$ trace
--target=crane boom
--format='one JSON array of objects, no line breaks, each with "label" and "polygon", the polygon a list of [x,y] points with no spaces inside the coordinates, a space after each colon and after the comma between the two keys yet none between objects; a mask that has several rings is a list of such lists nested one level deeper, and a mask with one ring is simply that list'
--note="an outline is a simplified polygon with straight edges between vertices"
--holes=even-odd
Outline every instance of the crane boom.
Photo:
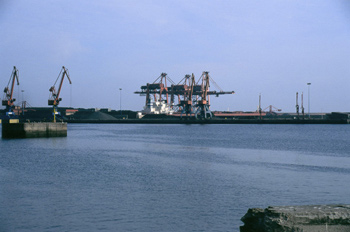
[{"label": "crane boom", "polygon": [[[60,73],[55,83],[49,90],[51,92],[51,96],[49,100],[48,101],[48,105],[52,105],[55,106],[59,105],[59,102],[63,99],[59,98],[61,92],[62,86],[64,79],[65,75],[69,81],[70,84],[72,84],[72,83],[69,76],[68,71],[63,65]],[[56,93],[56,90],[55,86],[57,82],[57,81],[61,74],[62,74],[58,90]]]},{"label": "crane boom", "polygon": [[65,75],[69,81],[70,84],[72,84],[72,83],[69,76],[67,69],[63,66],[62,69],[63,71],[61,80],[59,88],[57,95],[57,99],[59,96],[61,91],[64,78]]},{"label": "crane boom", "polygon": [[[17,81],[17,85],[19,85],[18,71],[16,67],[15,65],[9,81],[7,87],[5,87],[4,91],[4,95],[5,95],[3,100],[2,103],[3,106],[6,106],[7,110],[11,111],[11,107],[13,106],[16,99],[13,98],[13,94],[15,82]],[[11,83],[11,87],[10,84],[10,82]],[[11,82],[12,81],[12,84]]]},{"label": "crane boom", "polygon": [[[53,122],[56,122],[56,114],[59,114],[56,109],[62,99],[62,98],[59,97],[61,92],[62,86],[64,79],[64,78],[66,75],[68,80],[71,85],[72,83],[69,76],[68,71],[63,65],[62,68],[54,84],[49,90],[51,94],[50,98],[48,101],[48,105],[52,105],[53,107],[53,115],[54,117]],[[57,82],[61,74],[61,78],[58,90],[57,93],[55,86]]]}]

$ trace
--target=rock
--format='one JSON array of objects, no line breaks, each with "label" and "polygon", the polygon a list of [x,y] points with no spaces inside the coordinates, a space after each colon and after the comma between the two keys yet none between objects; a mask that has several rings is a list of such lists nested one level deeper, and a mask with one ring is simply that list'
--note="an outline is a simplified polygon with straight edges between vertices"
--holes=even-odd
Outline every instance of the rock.
[{"label": "rock", "polygon": [[253,208],[248,210],[248,212],[241,219],[245,225],[240,227],[240,232],[324,232],[350,232],[350,205],[309,205],[307,206],[279,206],[269,207],[265,209]]}]

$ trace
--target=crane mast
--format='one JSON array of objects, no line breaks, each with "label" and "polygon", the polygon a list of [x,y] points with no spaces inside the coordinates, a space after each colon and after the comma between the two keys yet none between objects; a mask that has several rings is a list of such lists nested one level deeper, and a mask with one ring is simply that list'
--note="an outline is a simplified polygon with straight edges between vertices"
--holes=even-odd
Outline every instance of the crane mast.
[{"label": "crane mast", "polygon": [[212,113],[210,110],[210,105],[208,91],[210,86],[209,79],[209,72],[205,71],[204,71],[201,78],[202,80],[202,84],[201,89],[202,87],[201,96],[201,100],[199,100],[197,104],[198,108],[195,116],[203,119],[212,118]]},{"label": "crane mast", "polygon": [[14,103],[17,100],[13,98],[13,94],[15,83],[17,80],[17,85],[19,85],[18,70],[16,67],[17,66],[14,66],[10,79],[7,86],[4,90],[4,98],[2,101],[2,105],[5,106],[6,106],[7,113],[5,113],[9,116],[13,114],[12,110]]},{"label": "crane mast", "polygon": [[[184,112],[187,115],[185,116],[191,115],[193,112],[193,100],[192,102],[193,94],[193,90],[195,82],[195,77],[193,73],[192,72],[192,76],[186,75],[185,77],[184,92],[183,94],[184,98],[179,104],[182,108],[181,117]],[[190,88],[186,85],[186,81],[189,80],[190,76],[191,78],[191,79],[189,83],[190,84]]]},{"label": "crane mast", "polygon": [[[69,75],[68,71],[63,65],[62,68],[53,86],[51,86],[49,90],[50,92],[50,97],[48,101],[48,105],[52,105],[53,107],[54,122],[56,122],[57,107],[62,99],[61,97],[60,99],[60,95],[63,83],[65,76],[66,76],[69,81],[70,84],[72,84]],[[57,93],[55,86],[60,76],[61,76],[61,78],[58,90]]]}]

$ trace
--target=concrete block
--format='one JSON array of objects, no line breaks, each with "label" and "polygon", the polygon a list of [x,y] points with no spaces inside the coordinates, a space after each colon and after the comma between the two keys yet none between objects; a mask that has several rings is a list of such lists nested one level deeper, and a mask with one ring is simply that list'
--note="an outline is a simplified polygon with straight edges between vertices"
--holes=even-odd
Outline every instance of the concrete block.
[{"label": "concrete block", "polygon": [[2,137],[5,138],[24,138],[47,137],[66,137],[67,135],[67,123],[51,123],[53,122],[46,123],[48,122],[42,123],[30,123],[27,122],[23,123],[3,123],[2,126]]}]

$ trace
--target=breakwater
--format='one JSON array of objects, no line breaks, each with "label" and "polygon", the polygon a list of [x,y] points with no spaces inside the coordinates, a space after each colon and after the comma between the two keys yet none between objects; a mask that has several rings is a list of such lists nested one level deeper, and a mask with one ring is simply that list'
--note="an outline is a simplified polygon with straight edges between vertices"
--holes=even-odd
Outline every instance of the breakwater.
[{"label": "breakwater", "polygon": [[350,205],[308,205],[306,206],[279,206],[269,207],[265,209],[255,208],[250,209],[241,220],[246,224],[240,227],[240,232],[266,232],[270,231],[279,232],[345,232],[350,231]]}]

